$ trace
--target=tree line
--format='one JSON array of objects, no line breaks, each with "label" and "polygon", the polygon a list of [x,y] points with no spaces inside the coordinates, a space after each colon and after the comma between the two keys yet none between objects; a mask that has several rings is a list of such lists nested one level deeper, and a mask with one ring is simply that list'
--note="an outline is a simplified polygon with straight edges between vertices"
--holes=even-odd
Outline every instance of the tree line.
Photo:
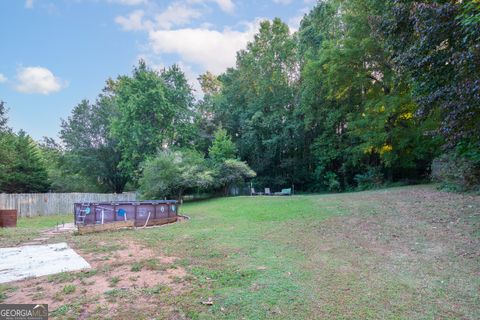
[{"label": "tree line", "polygon": [[[297,191],[338,191],[373,188],[391,183],[408,183],[425,181],[432,176],[444,182],[446,186],[463,190],[478,187],[480,179],[480,6],[478,1],[322,0],[303,18],[299,30],[293,33],[281,19],[261,22],[259,31],[245,49],[237,53],[236,65],[218,76],[208,72],[198,76],[204,96],[197,101],[181,69],[177,65],[155,72],[142,60],[131,74],[108,80],[95,102],[83,101],[74,108],[70,117],[62,122],[61,143],[48,139],[36,144],[24,133],[15,134],[4,128],[1,142],[18,151],[5,153],[12,157],[23,150],[38,161],[28,162],[44,169],[36,173],[45,184],[34,187],[63,191],[122,191],[126,189],[140,189],[146,197],[180,196],[184,193],[205,190],[227,191],[229,186],[250,177],[255,186],[277,188],[294,185]],[[8,175],[22,168],[22,164],[2,157],[0,165],[9,167],[0,177],[0,190],[15,190]]]}]

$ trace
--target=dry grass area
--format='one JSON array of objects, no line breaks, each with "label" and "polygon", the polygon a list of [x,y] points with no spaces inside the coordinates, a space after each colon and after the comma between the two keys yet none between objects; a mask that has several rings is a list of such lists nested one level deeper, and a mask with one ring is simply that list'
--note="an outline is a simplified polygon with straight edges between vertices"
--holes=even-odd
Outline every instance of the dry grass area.
[{"label": "dry grass area", "polygon": [[[480,319],[480,196],[437,192],[430,186],[328,196],[324,198],[337,202],[348,215],[334,217],[325,221],[306,226],[304,232],[294,233],[308,236],[297,239],[299,245],[305,247],[308,268],[314,275],[313,289],[316,293],[315,313],[321,318],[350,318],[471,319]],[[310,240],[314,233],[315,241]]]},{"label": "dry grass area", "polygon": [[67,273],[16,282],[0,287],[0,298],[7,302],[48,302],[52,318],[59,319],[458,319],[480,319],[480,196],[440,192],[432,186],[414,186],[356,193],[283,197],[244,197],[216,199],[183,205],[182,210],[192,220],[163,227],[132,231],[111,232],[79,236],[54,236],[49,242],[68,241],[94,268],[85,272]]}]

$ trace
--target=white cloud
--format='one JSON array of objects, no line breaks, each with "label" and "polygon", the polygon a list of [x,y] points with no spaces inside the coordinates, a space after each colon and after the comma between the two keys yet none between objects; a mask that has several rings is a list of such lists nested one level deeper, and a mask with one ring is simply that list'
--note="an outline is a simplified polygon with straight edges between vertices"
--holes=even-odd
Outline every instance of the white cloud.
[{"label": "white cloud", "polygon": [[291,0],[273,0],[274,3],[279,4],[286,5],[291,3],[293,1]]},{"label": "white cloud", "polygon": [[202,15],[200,11],[193,8],[180,3],[174,3],[169,5],[166,10],[155,16],[156,23],[159,28],[164,29],[169,29],[175,25],[184,25],[190,23],[194,19],[198,18]]},{"label": "white cloud", "polygon": [[26,67],[18,70],[17,76],[17,81],[16,90],[23,93],[37,93],[46,95],[60,90],[67,85],[59,78],[54,76],[54,75],[49,69],[41,67]]},{"label": "white cloud", "polygon": [[229,13],[233,13],[235,8],[235,5],[233,1],[231,0],[187,0],[188,3],[193,4],[203,4],[207,2],[213,2],[217,4],[220,8],[223,11]]},{"label": "white cloud", "polygon": [[108,2],[113,3],[117,3],[117,4],[133,6],[147,3],[147,0],[108,0]]},{"label": "white cloud", "polygon": [[177,64],[181,69],[184,73],[186,78],[193,90],[193,93],[195,97],[200,98],[204,95],[201,88],[200,83],[198,80],[198,73],[194,71],[190,65],[186,64],[182,61],[177,62]]},{"label": "white cloud", "polygon": [[6,80],[8,80],[6,76],[4,76],[1,72],[0,75],[0,83],[4,83],[8,81]]},{"label": "white cloud", "polygon": [[301,22],[306,14],[310,11],[310,8],[309,7],[305,7],[301,9],[300,9],[297,14],[296,16],[292,17],[288,20],[288,25],[292,33],[298,31],[298,30],[300,27]]},{"label": "white cloud", "polygon": [[145,19],[145,12],[142,10],[136,10],[132,12],[126,17],[122,16],[118,16],[115,18],[115,22],[122,26],[123,30],[128,31],[148,30],[159,29],[169,29],[175,26],[185,25],[190,23],[195,19],[199,18],[202,14],[200,11],[181,3],[174,3],[170,5],[163,11],[157,14],[153,15],[153,21],[150,19]]},{"label": "white cloud", "polygon": [[216,73],[224,72],[226,68],[235,66],[236,52],[245,48],[247,43],[252,40],[255,33],[258,29],[259,21],[247,24],[246,31],[237,31],[229,29],[225,29],[221,31],[199,28],[186,28],[174,30],[158,30],[149,32],[150,45],[155,54],[169,53],[170,54],[178,54],[184,62],[196,64],[206,70]]},{"label": "white cloud", "polygon": [[128,31],[134,31],[141,30],[145,28],[145,25],[142,20],[143,20],[144,12],[141,10],[136,10],[131,13],[127,17],[119,16],[115,18],[115,22],[122,26],[123,30]]},{"label": "white cloud", "polygon": [[292,33],[298,31],[299,28],[302,20],[304,16],[304,14],[300,14],[296,16],[289,19],[288,21],[288,25]]},{"label": "white cloud", "polygon": [[223,11],[231,13],[234,11],[235,7],[234,3],[230,0],[212,0],[217,3]]},{"label": "white cloud", "polygon": [[26,0],[25,3],[25,8],[29,9],[33,9],[34,4],[34,0]]},{"label": "white cloud", "polygon": [[193,70],[201,72],[208,70],[215,73],[224,72],[226,68],[235,66],[236,53],[240,50],[245,48],[247,43],[252,40],[259,27],[260,19],[245,24],[244,30],[235,30],[228,28],[221,30],[215,30],[213,25],[206,23],[198,23],[196,27],[190,27],[191,23],[202,17],[204,12],[209,12],[206,6],[207,3],[216,3],[224,12],[233,12],[236,4],[231,0],[176,0],[159,12],[158,7],[151,3],[142,10],[133,11],[128,16],[116,16],[115,20],[125,31],[140,30],[148,33],[148,44],[143,53],[146,56],[155,57],[161,61],[162,55],[167,54],[177,55],[184,70],[188,70],[190,74],[190,81],[194,81]]}]

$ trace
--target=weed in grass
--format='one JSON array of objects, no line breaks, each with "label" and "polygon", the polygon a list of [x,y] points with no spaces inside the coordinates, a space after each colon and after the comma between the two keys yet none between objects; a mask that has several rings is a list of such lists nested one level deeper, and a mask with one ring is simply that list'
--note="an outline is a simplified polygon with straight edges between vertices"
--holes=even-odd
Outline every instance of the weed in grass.
[{"label": "weed in grass", "polygon": [[143,288],[142,291],[144,294],[149,295],[156,295],[162,293],[166,293],[171,292],[171,288],[165,285],[161,284],[158,284],[154,286],[149,288]]},{"label": "weed in grass", "polygon": [[191,265],[192,263],[190,259],[188,258],[181,258],[183,259],[178,259],[175,261],[175,265],[176,264],[180,266],[185,268]]},{"label": "weed in grass", "polygon": [[117,276],[110,278],[109,281],[109,285],[110,287],[114,287],[120,282],[120,278]]},{"label": "weed in grass", "polygon": [[151,270],[159,270],[160,266],[160,265],[157,259],[146,259],[148,260],[144,260],[142,263],[145,267],[146,269]]},{"label": "weed in grass", "polygon": [[70,294],[75,292],[76,290],[76,286],[73,284],[68,284],[63,287],[62,292],[65,294]]},{"label": "weed in grass", "polygon": [[89,240],[81,246],[83,251],[84,251],[88,253],[109,253],[123,249],[124,247],[118,244],[99,244],[97,243],[94,245],[91,244]]},{"label": "weed in grass", "polygon": [[106,273],[105,274],[110,272],[111,270],[111,265],[107,265],[109,264],[102,266],[101,271],[102,273]]},{"label": "weed in grass", "polygon": [[9,292],[13,292],[13,291],[17,290],[17,287],[13,287],[8,285],[2,284],[0,284],[0,302],[4,301],[7,297],[7,293]]},{"label": "weed in grass", "polygon": [[131,271],[133,272],[137,272],[141,271],[141,270],[143,266],[142,264],[138,262],[134,262],[131,267]]},{"label": "weed in grass", "polygon": [[176,276],[175,276],[171,278],[173,284],[174,283],[182,283],[184,280],[184,278]]},{"label": "weed in grass", "polygon": [[130,296],[130,294],[128,290],[118,289],[120,288],[115,288],[104,292],[104,294],[109,302],[113,302],[116,301],[116,298],[125,298]]},{"label": "weed in grass", "polygon": [[48,276],[47,281],[50,282],[58,283],[71,282],[75,279],[75,273],[63,272],[61,273],[60,273]]},{"label": "weed in grass", "polygon": [[67,304],[65,304],[50,312],[49,315],[50,317],[54,317],[66,315],[71,308],[71,305]]},{"label": "weed in grass", "polygon": [[98,270],[95,269],[91,269],[93,270],[83,271],[77,274],[77,277],[82,280],[86,278],[92,277],[98,273]]}]

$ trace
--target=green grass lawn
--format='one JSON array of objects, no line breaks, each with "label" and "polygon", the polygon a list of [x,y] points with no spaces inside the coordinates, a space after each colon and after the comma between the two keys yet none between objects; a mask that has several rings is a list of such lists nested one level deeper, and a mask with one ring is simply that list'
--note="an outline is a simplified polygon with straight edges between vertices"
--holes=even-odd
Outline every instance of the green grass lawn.
[{"label": "green grass lawn", "polygon": [[[78,248],[91,248],[98,240],[121,244],[123,239],[134,239],[146,244],[160,255],[179,257],[175,263],[187,270],[188,291],[162,299],[167,311],[165,318],[178,319],[475,319],[480,318],[480,236],[480,196],[438,192],[431,186],[416,186],[366,192],[328,195],[311,195],[287,197],[242,197],[215,199],[186,204],[181,207],[182,213],[192,217],[189,221],[158,228],[77,236],[70,239]],[[136,318],[150,319],[153,315],[136,311]],[[32,227],[33,219],[20,222]],[[129,318],[119,311],[116,318]],[[201,302],[212,301],[211,306]],[[49,224],[45,221],[36,225]]]},{"label": "green grass lawn", "polygon": [[26,218],[20,218],[18,219],[16,228],[0,228],[0,247],[5,247],[14,246],[19,244],[36,238],[40,236],[41,231],[51,229],[55,227],[59,224],[73,222],[73,214],[61,214],[63,215],[41,216]]}]

